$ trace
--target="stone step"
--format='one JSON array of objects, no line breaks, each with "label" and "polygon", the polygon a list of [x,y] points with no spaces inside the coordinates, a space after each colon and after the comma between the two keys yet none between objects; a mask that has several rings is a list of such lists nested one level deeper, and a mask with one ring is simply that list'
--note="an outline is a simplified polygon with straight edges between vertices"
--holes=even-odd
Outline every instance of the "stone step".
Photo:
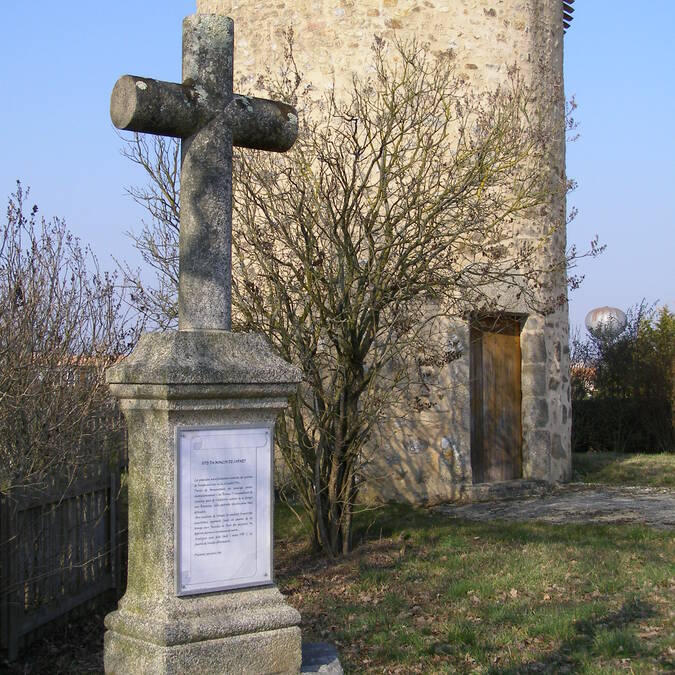
[{"label": "stone step", "polygon": [[469,485],[458,496],[456,502],[469,503],[508,500],[542,496],[553,490],[553,484],[545,481],[524,479]]},{"label": "stone step", "polygon": [[325,675],[343,675],[343,670],[339,661],[336,648],[330,643],[302,643],[302,662],[301,673],[313,673]]}]

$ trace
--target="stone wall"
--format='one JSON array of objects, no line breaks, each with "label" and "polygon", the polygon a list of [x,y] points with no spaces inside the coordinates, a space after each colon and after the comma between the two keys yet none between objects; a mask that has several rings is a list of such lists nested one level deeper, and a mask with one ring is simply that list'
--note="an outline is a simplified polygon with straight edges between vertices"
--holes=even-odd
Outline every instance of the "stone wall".
[{"label": "stone wall", "polygon": [[[294,54],[300,70],[318,94],[334,85],[338,96],[354,72],[367,74],[373,36],[416,38],[429,44],[434,52],[450,52],[462,77],[478,89],[493,88],[506,79],[508,69],[515,64],[525,80],[537,86],[541,101],[553,102],[549,122],[554,140],[550,147],[550,182],[557,189],[564,181],[564,94],[562,84],[562,0],[303,0],[257,0],[254,4],[236,0],[197,0],[197,11],[228,14],[235,20],[235,79],[243,77],[253,84],[257,75],[283,61],[284,31],[292,26],[295,40]],[[373,442],[372,493],[383,498],[427,503],[460,497],[471,482],[469,378],[469,332],[466,324],[451,322],[441,328],[462,344],[462,356],[439,372],[430,374],[445,393],[431,410],[402,410],[380,429]],[[566,480],[571,476],[568,314],[566,303],[546,317],[516,303],[504,310],[522,317],[522,391],[523,477],[553,481]],[[540,242],[546,235],[546,246],[541,247],[542,264],[559,257],[566,247],[564,198],[557,198],[543,208],[536,219],[520,224],[518,237]],[[563,268],[551,277],[551,293],[566,298],[566,274]]]}]

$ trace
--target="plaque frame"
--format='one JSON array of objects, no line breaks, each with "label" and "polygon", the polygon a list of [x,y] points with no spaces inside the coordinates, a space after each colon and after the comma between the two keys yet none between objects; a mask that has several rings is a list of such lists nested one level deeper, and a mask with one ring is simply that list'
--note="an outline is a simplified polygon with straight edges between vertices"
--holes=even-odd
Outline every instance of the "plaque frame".
[{"label": "plaque frame", "polygon": [[[177,597],[187,597],[239,590],[243,589],[274,586],[274,506],[275,502],[273,485],[274,477],[274,422],[257,424],[193,425],[175,425],[174,430],[174,566],[175,592]],[[251,430],[265,431],[269,433],[269,478],[268,482],[269,506],[269,581],[246,582],[211,586],[205,589],[183,590],[181,586],[181,548],[182,542],[181,513],[182,509],[180,475],[181,445],[180,447],[181,433],[187,432],[240,431]],[[256,528],[258,510],[256,502]]]}]

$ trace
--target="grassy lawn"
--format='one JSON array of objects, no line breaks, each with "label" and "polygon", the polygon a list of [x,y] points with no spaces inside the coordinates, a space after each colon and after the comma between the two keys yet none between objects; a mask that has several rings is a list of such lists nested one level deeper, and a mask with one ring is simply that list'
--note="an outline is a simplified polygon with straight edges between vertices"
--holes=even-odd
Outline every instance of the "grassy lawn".
[{"label": "grassy lawn", "polygon": [[618,485],[663,487],[675,487],[675,454],[628,454],[604,452],[573,453],[573,480],[582,482]]},{"label": "grassy lawn", "polygon": [[279,536],[276,552],[277,581],[291,603],[303,613],[303,638],[336,642],[343,666],[348,673],[562,673],[675,672],[675,542],[671,532],[659,532],[645,527],[452,522],[422,510],[390,506],[361,516],[357,537],[363,541],[353,555],[334,562],[311,556],[302,545],[302,527],[291,513],[281,508],[277,521]]},{"label": "grassy lawn", "polygon": [[[308,553],[301,524],[286,507],[277,508],[275,558],[278,585],[303,616],[303,639],[336,642],[345,672],[354,673],[675,673],[675,539],[673,531],[661,531],[642,526],[452,521],[424,510],[400,506],[389,506],[359,515],[356,525],[356,552],[333,562]],[[79,675],[102,672],[103,615],[114,608],[113,604],[47,633],[12,664],[0,663],[0,671],[17,675],[65,673]],[[621,485],[674,486],[675,456],[591,453],[574,456],[575,480]]]}]

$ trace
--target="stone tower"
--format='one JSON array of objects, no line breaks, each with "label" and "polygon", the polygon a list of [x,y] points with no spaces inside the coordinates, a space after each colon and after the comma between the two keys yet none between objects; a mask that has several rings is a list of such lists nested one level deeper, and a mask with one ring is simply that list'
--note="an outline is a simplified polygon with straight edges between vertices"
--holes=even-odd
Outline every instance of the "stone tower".
[{"label": "stone tower", "polygon": [[[448,392],[436,407],[420,411],[410,410],[383,428],[373,441],[370,491],[384,499],[429,503],[472,495],[474,485],[521,478],[561,482],[571,476],[568,308],[564,301],[554,313],[543,316],[518,303],[505,307],[499,329],[492,333],[478,322],[448,322],[445,331],[462,356],[432,377]],[[374,36],[416,38],[436,52],[451,52],[459,73],[477,88],[492,88],[505,81],[509,67],[516,65],[524,79],[537,88],[542,100],[552,101],[549,123],[554,140],[550,148],[550,181],[560,187],[565,179],[563,60],[563,38],[572,0],[293,0],[197,0],[197,11],[224,14],[233,18],[238,36],[235,42],[236,77],[251,76],[283,60],[284,31],[292,25],[295,39],[294,54],[301,73],[318,89],[335,86],[338,93],[354,72],[366,74]],[[566,247],[564,197],[557,197],[539,212],[537,219],[521,223],[519,236],[537,241],[552,230],[541,252],[542,260],[560,258]],[[511,393],[517,438],[507,450],[513,456],[505,463],[500,446],[498,412],[505,406],[501,400],[488,401],[493,380],[503,377],[503,350],[508,351],[508,380],[516,372]],[[566,299],[566,274],[562,270],[554,281],[554,293]]]}]

